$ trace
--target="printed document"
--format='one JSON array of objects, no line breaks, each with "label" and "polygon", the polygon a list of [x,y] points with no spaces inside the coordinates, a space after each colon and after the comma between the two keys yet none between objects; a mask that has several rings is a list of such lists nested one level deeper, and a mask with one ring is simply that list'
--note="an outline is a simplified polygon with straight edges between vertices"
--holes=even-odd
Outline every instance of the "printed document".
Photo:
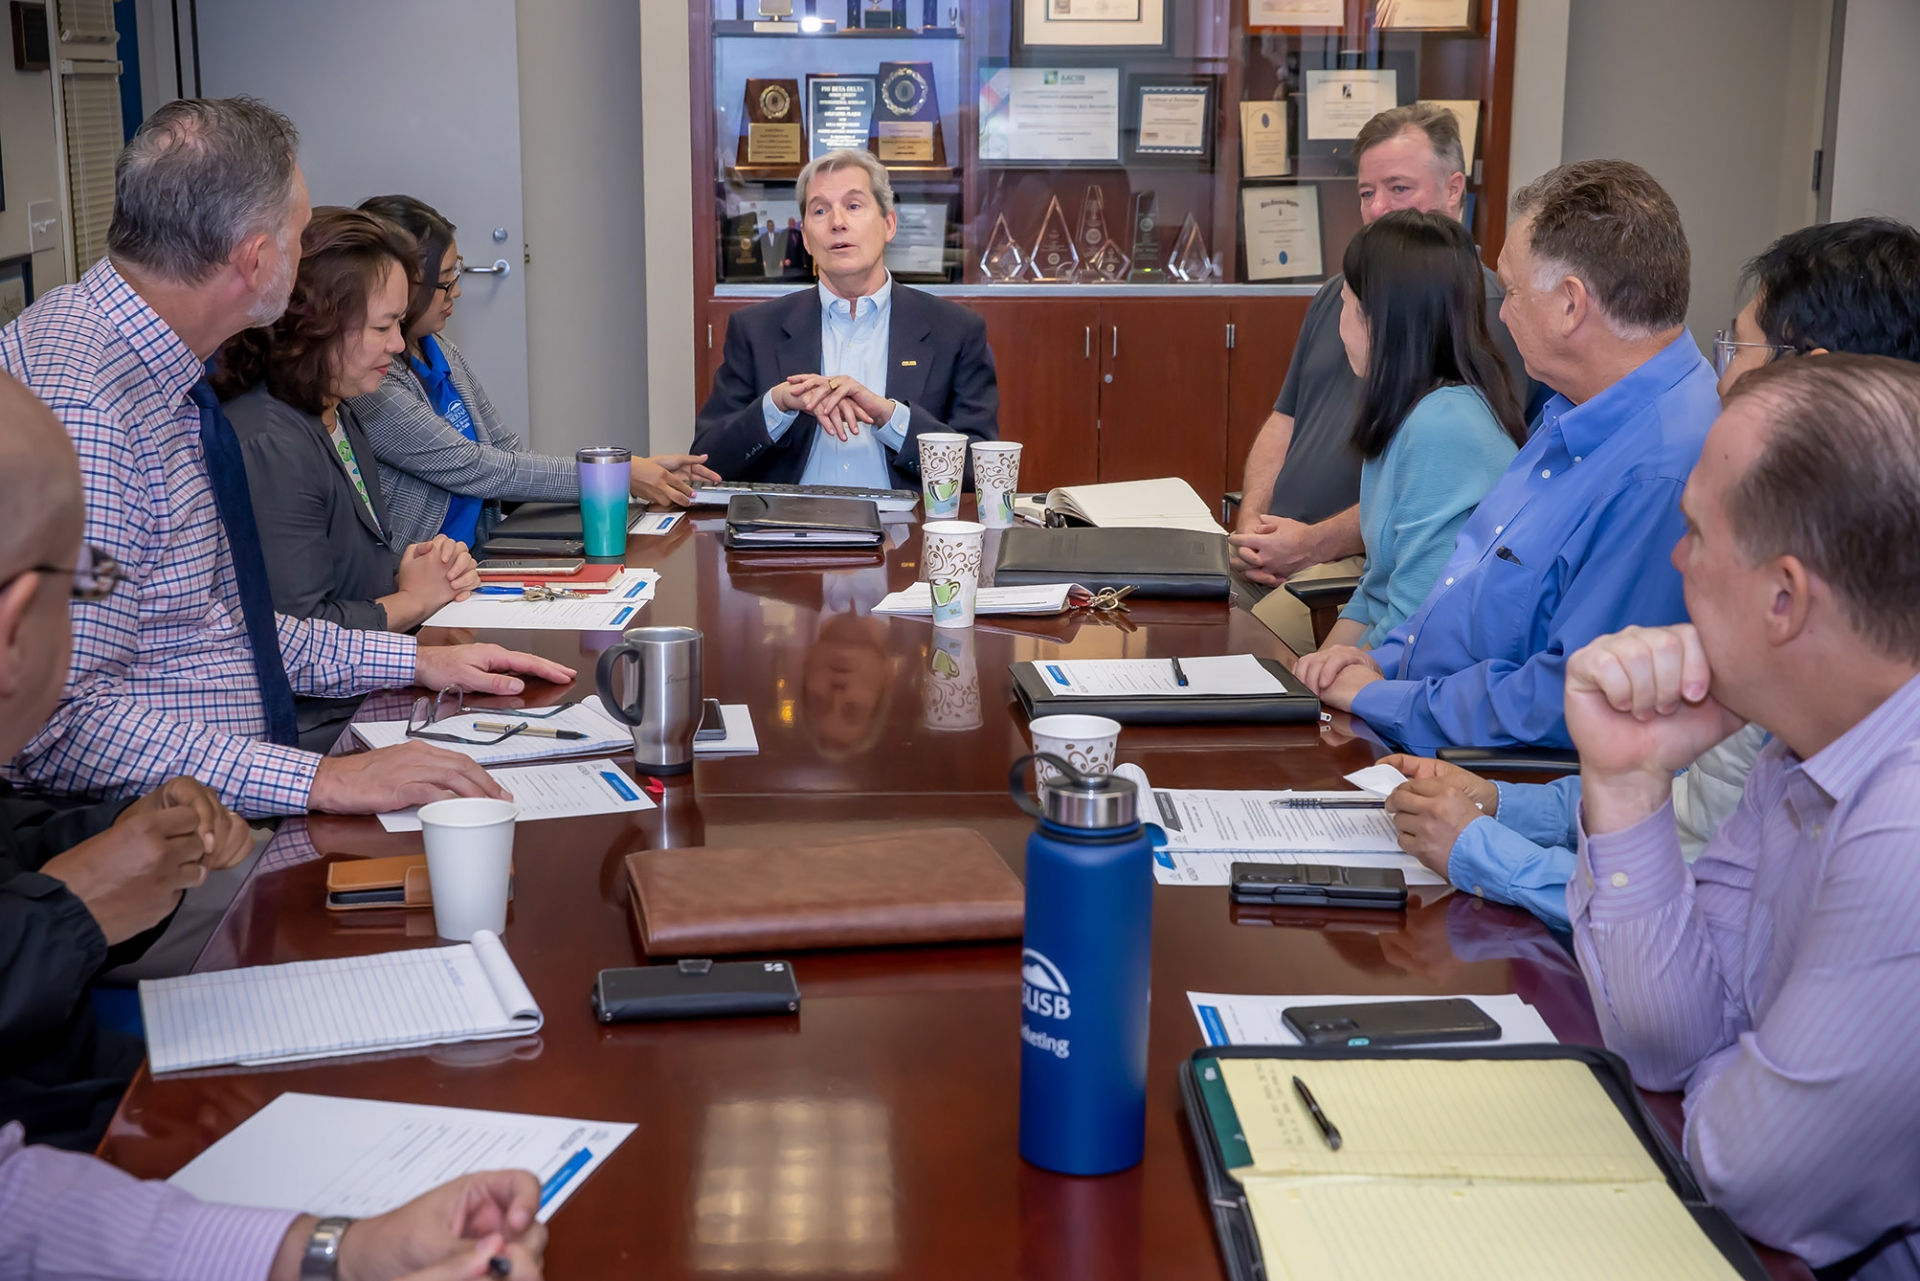
[{"label": "printed document", "polygon": [[666,512],[643,512],[629,527],[629,533],[636,535],[660,535],[670,532],[685,516],[685,511],[668,511]]},{"label": "printed document", "polygon": [[[1415,998],[1399,995],[1234,995],[1189,991],[1188,1000],[1208,1045],[1294,1045],[1300,1043],[1283,1021],[1283,1011],[1292,1007],[1401,1001],[1412,999],[1454,999],[1450,997]],[[1557,1040],[1535,1008],[1513,994],[1467,996],[1502,1028],[1499,1041],[1475,1044],[1557,1044]]]},{"label": "printed document", "polygon": [[[1074,589],[1073,584],[1061,583],[1025,586],[983,587],[978,590],[975,609],[976,615],[1051,615],[1065,612]],[[930,584],[922,580],[903,590],[889,594],[872,607],[872,613],[930,616],[932,612],[932,596]]]},{"label": "printed document", "polygon": [[[489,770],[492,779],[511,794],[521,822],[555,818],[641,811],[656,808],[642,787],[609,759]],[[389,832],[422,831],[417,807],[378,815],[382,826]]]},{"label": "printed document", "polygon": [[544,1223],[637,1127],[629,1124],[284,1092],[170,1178],[169,1183],[208,1202],[359,1218],[383,1214],[454,1178],[486,1169],[526,1169],[542,1182],[538,1220]]},{"label": "printed document", "polygon": [[[725,733],[721,739],[695,740],[694,749],[696,757],[758,754],[759,747],[750,709],[747,704],[722,704],[720,709]],[[588,696],[581,704],[605,724],[616,725],[623,736],[631,734],[626,726],[606,713],[597,694]]]},{"label": "printed document", "polygon": [[469,944],[214,971],[138,984],[151,1070],[158,1073],[233,1064],[258,1065],[463,1041],[515,1037],[539,1031],[544,1017],[496,934],[482,929]]},{"label": "printed document", "polygon": [[1169,697],[1286,695],[1286,687],[1251,654],[1182,658],[1177,661],[1188,684],[1179,685],[1171,659],[1111,659],[1035,661],[1034,666],[1051,694],[1064,697],[1110,697],[1161,696]]},{"label": "printed document", "polygon": [[[487,745],[426,739],[431,745],[467,755],[485,766],[605,754],[632,747],[631,731],[584,702],[576,703],[551,716],[518,718],[498,711],[473,711],[435,722],[430,730],[466,739],[485,740],[498,738],[498,731],[478,730],[476,722],[513,723],[524,718],[530,726],[575,731],[588,735],[585,739],[564,740],[521,733]],[[356,738],[370,748],[393,746],[407,741],[407,721],[353,722],[350,727]]]},{"label": "printed document", "polygon": [[589,595],[583,599],[532,600],[475,593],[466,600],[448,603],[426,621],[425,625],[475,629],[609,631],[633,625],[640,609],[656,595],[658,576],[654,570],[631,570],[608,592]]}]

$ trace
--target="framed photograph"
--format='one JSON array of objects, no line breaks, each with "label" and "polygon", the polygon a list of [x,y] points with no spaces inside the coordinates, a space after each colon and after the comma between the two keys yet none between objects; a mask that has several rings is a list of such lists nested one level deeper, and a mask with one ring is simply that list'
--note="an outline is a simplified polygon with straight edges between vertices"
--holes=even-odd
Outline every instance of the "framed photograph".
[{"label": "framed photograph", "polygon": [[18,317],[34,300],[32,273],[32,254],[27,254],[0,260],[0,327],[4,327]]},{"label": "framed photograph", "polygon": [[1170,51],[1171,36],[1168,18],[1169,0],[1019,0],[1018,45],[1024,49],[1056,51],[1125,49],[1135,51]]},{"label": "framed photograph", "polygon": [[1214,149],[1217,90],[1215,76],[1199,75],[1151,74],[1133,76],[1129,79],[1127,133],[1129,159],[1150,163],[1158,161],[1198,162],[1203,168],[1210,164]]}]

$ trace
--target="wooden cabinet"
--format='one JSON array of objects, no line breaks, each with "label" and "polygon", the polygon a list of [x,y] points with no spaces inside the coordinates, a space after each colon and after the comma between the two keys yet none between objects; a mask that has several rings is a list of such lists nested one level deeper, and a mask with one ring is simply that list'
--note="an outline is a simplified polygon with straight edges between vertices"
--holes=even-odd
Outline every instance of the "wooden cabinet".
[{"label": "wooden cabinet", "polygon": [[1103,310],[1097,302],[1084,296],[1053,299],[955,299],[984,317],[996,363],[1002,438],[1023,443],[1020,489],[1038,490],[1102,480],[1100,363],[1095,344]]},{"label": "wooden cabinet", "polygon": [[1227,475],[1225,489],[1242,489],[1245,461],[1258,432],[1271,414],[1287,371],[1311,299],[1307,297],[1242,296],[1232,300],[1232,349],[1230,353],[1226,434]]},{"label": "wooden cabinet", "polygon": [[[1100,361],[1100,480],[1104,482],[1172,476],[1185,477],[1214,510],[1218,508],[1226,474],[1229,303],[1224,297],[1183,299],[1119,298],[1100,302],[1101,325],[1096,337]],[[1171,323],[1169,301],[1178,302],[1178,323]]]}]

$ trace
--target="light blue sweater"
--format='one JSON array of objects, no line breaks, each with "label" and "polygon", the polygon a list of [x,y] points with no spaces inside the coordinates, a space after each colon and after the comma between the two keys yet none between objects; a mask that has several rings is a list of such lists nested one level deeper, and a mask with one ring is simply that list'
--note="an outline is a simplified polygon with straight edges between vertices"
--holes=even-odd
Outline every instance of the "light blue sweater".
[{"label": "light blue sweater", "polygon": [[1464,386],[1444,386],[1429,393],[1415,405],[1382,455],[1362,463],[1359,512],[1367,562],[1358,587],[1340,616],[1366,624],[1361,645],[1371,648],[1420,607],[1454,550],[1456,535],[1482,498],[1509,465],[1518,450],[1478,390]]}]

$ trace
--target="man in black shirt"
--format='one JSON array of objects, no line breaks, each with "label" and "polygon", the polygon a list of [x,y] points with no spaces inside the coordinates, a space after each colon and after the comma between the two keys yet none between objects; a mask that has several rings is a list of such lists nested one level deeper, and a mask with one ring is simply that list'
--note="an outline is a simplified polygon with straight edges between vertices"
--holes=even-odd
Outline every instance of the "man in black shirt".
[{"label": "man in black shirt", "polygon": [[[102,971],[135,959],[161,934],[185,890],[201,884],[208,872],[238,863],[252,848],[248,826],[194,779],[177,778],[140,800],[82,807],[24,797],[0,783],[0,1123],[21,1120],[31,1141],[86,1150],[95,1145],[145,1051],[139,1038],[97,1026],[87,991]],[[70,654],[69,600],[99,599],[117,583],[114,568],[81,544],[83,513],[78,462],[65,431],[44,406],[11,378],[0,372],[0,759],[13,756],[42,725],[63,691]]]},{"label": "man in black shirt", "polygon": [[[1243,499],[1232,540],[1236,565],[1251,580],[1275,588],[1253,611],[1298,653],[1315,649],[1307,609],[1278,585],[1290,578],[1359,575],[1364,553],[1357,509],[1361,460],[1349,443],[1364,383],[1351,369],[1340,333],[1342,278],[1336,274],[1322,286],[1310,304],[1279,399],[1249,452],[1243,479]],[[1456,117],[1436,104],[1416,103],[1381,112],[1362,127],[1354,142],[1362,220],[1366,224],[1395,209],[1412,208],[1462,218],[1466,180],[1463,150]],[[1483,267],[1489,328],[1525,404],[1530,390],[1520,357],[1498,315],[1504,296],[1495,273]]]}]

